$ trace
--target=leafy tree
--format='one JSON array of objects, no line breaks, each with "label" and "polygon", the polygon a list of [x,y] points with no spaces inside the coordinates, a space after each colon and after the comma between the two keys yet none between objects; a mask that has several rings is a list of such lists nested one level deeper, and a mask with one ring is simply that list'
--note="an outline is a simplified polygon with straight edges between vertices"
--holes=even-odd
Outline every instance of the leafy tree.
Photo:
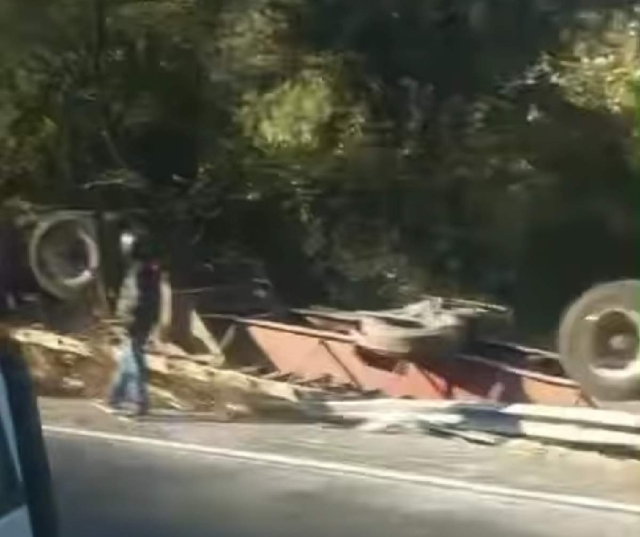
[{"label": "leafy tree", "polygon": [[530,330],[543,331],[555,326],[557,314],[575,294],[598,279],[634,275],[638,219],[633,200],[637,178],[637,140],[633,134],[638,56],[638,2],[627,0],[337,0],[218,0],[0,0],[0,194],[49,203],[140,211],[160,231],[181,275],[200,260],[234,251],[263,259],[271,275],[291,301],[329,300],[349,307],[407,301],[424,291],[494,296],[515,303]]}]

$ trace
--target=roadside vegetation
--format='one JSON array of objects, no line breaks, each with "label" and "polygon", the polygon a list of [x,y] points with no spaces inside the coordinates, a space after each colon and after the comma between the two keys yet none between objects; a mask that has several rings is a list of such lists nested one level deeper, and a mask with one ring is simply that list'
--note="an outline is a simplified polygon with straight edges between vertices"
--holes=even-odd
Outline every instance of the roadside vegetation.
[{"label": "roadside vegetation", "polygon": [[251,258],[261,262],[281,295],[291,303],[323,302],[343,307],[369,308],[409,302],[423,291],[495,298],[513,305],[524,333],[549,334],[566,304],[595,281],[637,276],[638,212],[639,40],[640,2],[621,0],[214,0],[0,0],[0,198],[42,204],[142,211],[160,235],[176,274],[205,259]]}]

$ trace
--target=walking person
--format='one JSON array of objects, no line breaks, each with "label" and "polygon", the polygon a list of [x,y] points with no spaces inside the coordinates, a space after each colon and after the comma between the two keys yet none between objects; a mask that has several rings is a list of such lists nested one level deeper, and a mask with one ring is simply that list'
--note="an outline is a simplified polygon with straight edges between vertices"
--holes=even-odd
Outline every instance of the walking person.
[{"label": "walking person", "polygon": [[128,336],[119,359],[118,369],[112,387],[109,401],[111,408],[118,409],[132,391],[139,415],[147,414],[149,410],[148,381],[148,372],[145,353],[145,346],[151,332],[159,317],[160,303],[160,283],[161,277],[159,264],[147,238],[143,236],[135,239],[131,247],[131,260],[122,285],[118,301],[117,312],[125,327]]}]

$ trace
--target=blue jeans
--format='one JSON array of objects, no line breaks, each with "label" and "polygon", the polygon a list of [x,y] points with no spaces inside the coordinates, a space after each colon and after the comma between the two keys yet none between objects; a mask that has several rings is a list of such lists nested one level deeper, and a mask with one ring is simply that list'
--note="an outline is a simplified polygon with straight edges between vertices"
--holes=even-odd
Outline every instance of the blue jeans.
[{"label": "blue jeans", "polygon": [[147,333],[141,334],[132,333],[121,354],[117,372],[112,386],[109,403],[113,406],[119,406],[131,393],[131,389],[133,389],[133,401],[138,404],[139,411],[143,413],[147,412],[149,407],[149,401],[147,385],[148,377],[148,371],[144,351],[144,347],[148,337]]}]

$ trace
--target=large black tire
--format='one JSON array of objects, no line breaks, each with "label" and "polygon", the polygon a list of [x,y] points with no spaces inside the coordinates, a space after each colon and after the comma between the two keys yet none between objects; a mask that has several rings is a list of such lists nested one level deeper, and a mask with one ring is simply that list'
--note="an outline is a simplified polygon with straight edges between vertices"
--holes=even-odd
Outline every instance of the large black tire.
[{"label": "large black tire", "polygon": [[640,400],[640,281],[626,280],[599,285],[589,290],[571,305],[562,319],[559,334],[559,346],[561,361],[567,374],[580,384],[585,393],[595,399],[606,401],[627,401]]},{"label": "large black tire", "polygon": [[[36,280],[42,289],[59,299],[68,300],[78,295],[78,293],[94,282],[100,265],[100,254],[95,231],[86,218],[72,213],[57,213],[42,220],[36,225],[29,242],[29,264]],[[79,261],[73,257],[80,257]]]}]

